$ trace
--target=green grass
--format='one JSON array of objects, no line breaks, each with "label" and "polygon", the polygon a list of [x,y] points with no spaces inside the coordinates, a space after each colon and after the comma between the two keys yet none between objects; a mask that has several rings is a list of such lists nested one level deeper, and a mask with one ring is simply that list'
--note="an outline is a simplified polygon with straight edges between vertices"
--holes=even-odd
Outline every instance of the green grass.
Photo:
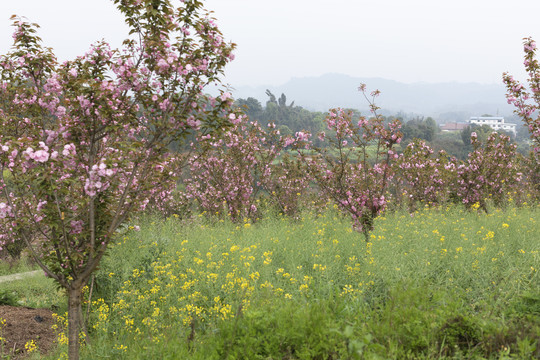
[{"label": "green grass", "polygon": [[[352,231],[349,220],[331,209],[320,216],[308,214],[299,222],[273,216],[255,224],[233,224],[226,222],[210,222],[202,217],[190,224],[174,219],[143,218],[135,224],[141,226],[141,232],[128,231],[104,260],[96,278],[90,324],[91,343],[82,350],[82,359],[116,358],[121,359],[394,359],[509,358],[530,359],[540,357],[540,235],[538,208],[525,207],[486,214],[465,212],[457,208],[421,211],[411,215],[400,212],[378,218],[369,243],[359,234]],[[50,358],[57,359],[66,347],[62,344]]]},{"label": "green grass", "polygon": [[23,256],[17,261],[0,260],[0,276],[8,275],[13,274],[31,271],[39,269],[39,267],[35,264],[27,257]]},{"label": "green grass", "polygon": [[[34,308],[66,308],[62,290],[58,291],[57,286],[53,280],[46,278],[40,274],[22,279],[9,281],[0,283],[0,304],[19,306],[24,306]],[[30,260],[27,256],[23,255],[18,261],[4,261],[0,262],[0,276],[2,276],[39,270],[39,267]]]},{"label": "green grass", "polygon": [[66,302],[63,291],[59,290],[55,282],[51,279],[40,276],[35,276],[17,280],[0,283],[0,295],[3,293],[8,294],[7,296],[14,301],[14,304],[5,303],[9,305],[23,306],[33,308],[46,308],[67,309]]}]

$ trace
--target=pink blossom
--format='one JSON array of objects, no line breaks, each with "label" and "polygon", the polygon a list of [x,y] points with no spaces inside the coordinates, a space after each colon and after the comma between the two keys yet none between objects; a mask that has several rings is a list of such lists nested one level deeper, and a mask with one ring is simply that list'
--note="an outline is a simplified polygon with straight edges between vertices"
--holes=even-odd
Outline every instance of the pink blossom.
[{"label": "pink blossom", "polygon": [[36,161],[43,163],[49,160],[49,153],[45,150],[39,150],[34,153],[32,158]]},{"label": "pink blossom", "polygon": [[235,125],[240,123],[242,119],[240,118],[242,117],[237,117],[236,114],[232,113],[230,113],[228,117],[231,122],[231,123]]},{"label": "pink blossom", "polygon": [[47,204],[47,201],[40,201],[37,206],[37,210],[40,211],[43,207],[44,206]]},{"label": "pink blossom", "polygon": [[530,42],[525,43],[524,48],[525,51],[534,51],[536,48],[536,42],[531,40],[532,41],[528,41]]},{"label": "pink blossom", "polygon": [[55,115],[59,117],[64,116],[66,113],[66,108],[62,106],[58,106],[56,110]]},{"label": "pink blossom", "polygon": [[295,139],[291,138],[292,137],[288,137],[286,139],[285,138],[284,147],[288,147],[289,146],[295,142]]},{"label": "pink blossom", "polygon": [[34,152],[33,148],[29,147],[24,151],[25,157],[33,159],[34,157]]},{"label": "pink blossom", "polygon": [[170,65],[169,65],[165,59],[160,59],[157,64],[157,68],[158,67],[160,71],[163,71],[169,68]]},{"label": "pink blossom", "polygon": [[10,209],[10,208],[6,203],[2,202],[0,202],[0,218],[5,218],[7,215]]},{"label": "pink blossom", "polygon": [[303,132],[299,131],[301,132],[296,132],[295,136],[297,141],[304,141],[309,139],[309,134],[307,134]]},{"label": "pink blossom", "polygon": [[64,145],[64,148],[62,152],[63,155],[66,156],[70,155],[70,153],[74,152],[74,148],[75,148],[73,144],[66,144],[68,145]]}]

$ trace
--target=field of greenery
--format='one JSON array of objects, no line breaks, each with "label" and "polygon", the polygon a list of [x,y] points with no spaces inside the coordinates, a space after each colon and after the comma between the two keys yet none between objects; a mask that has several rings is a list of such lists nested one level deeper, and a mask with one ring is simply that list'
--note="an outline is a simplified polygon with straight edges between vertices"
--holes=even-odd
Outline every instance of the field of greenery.
[{"label": "field of greenery", "polygon": [[[114,0],[133,36],[115,51],[105,41],[94,44],[84,56],[59,64],[51,48],[43,47],[36,31],[39,26],[13,15],[14,43],[11,51],[1,57],[0,85],[0,258],[9,264],[0,265],[0,275],[40,268],[48,276],[2,283],[0,304],[51,308],[55,313],[58,348],[44,356],[49,359],[512,359],[540,359],[540,224],[540,67],[533,38],[523,39],[529,89],[505,72],[506,97],[531,138],[520,154],[511,138],[490,128],[469,128],[461,134],[462,147],[447,139],[459,158],[429,144],[438,130],[434,119],[417,119],[406,125],[398,118],[380,116],[375,100],[381,93],[361,83],[358,89],[369,105],[370,116],[338,107],[312,117],[268,91],[267,114],[241,107],[255,102],[238,100],[223,86],[216,97],[205,93],[205,86],[218,82],[237,45],[226,40],[199,0],[182,0],[179,7],[166,0]],[[23,355],[43,359],[33,338],[22,347],[0,337],[0,358]],[[10,322],[0,318],[0,336]],[[289,128],[284,118],[295,118],[295,127]],[[32,257],[32,262],[19,261],[21,256]]]},{"label": "field of greenery", "polygon": [[[254,224],[247,220],[240,225],[201,216],[188,223],[173,216],[167,219],[146,216],[126,227],[120,242],[112,247],[96,276],[92,293],[88,344],[81,349],[81,359],[96,359],[443,359],[477,358],[510,359],[532,359],[540,357],[540,222],[537,207],[508,208],[488,214],[451,207],[440,209],[422,209],[414,213],[397,212],[378,218],[368,243],[360,233],[351,230],[351,221],[332,208],[321,214],[307,213],[297,221],[281,216],[270,216]],[[64,358],[67,345],[65,330],[66,315],[59,311],[58,324],[60,347],[48,359]]]}]

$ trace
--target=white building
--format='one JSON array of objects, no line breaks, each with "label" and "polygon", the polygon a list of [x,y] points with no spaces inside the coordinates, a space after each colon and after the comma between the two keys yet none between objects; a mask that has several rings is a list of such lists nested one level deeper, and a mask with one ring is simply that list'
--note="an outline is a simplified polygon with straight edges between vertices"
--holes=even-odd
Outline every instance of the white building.
[{"label": "white building", "polygon": [[468,122],[472,125],[479,125],[477,126],[487,125],[491,127],[494,131],[503,130],[508,132],[512,132],[515,136],[516,132],[516,124],[510,123],[505,123],[504,117],[470,117]]}]

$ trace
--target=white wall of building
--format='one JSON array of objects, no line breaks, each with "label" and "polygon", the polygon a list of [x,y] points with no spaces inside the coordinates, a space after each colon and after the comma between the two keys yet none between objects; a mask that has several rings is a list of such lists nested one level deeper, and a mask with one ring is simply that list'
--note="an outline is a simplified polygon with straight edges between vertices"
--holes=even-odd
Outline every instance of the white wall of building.
[{"label": "white wall of building", "polygon": [[469,123],[481,126],[486,125],[490,126],[495,131],[501,130],[511,132],[515,135],[517,133],[516,128],[516,124],[510,123],[506,123],[504,117],[472,117],[469,119]]}]

